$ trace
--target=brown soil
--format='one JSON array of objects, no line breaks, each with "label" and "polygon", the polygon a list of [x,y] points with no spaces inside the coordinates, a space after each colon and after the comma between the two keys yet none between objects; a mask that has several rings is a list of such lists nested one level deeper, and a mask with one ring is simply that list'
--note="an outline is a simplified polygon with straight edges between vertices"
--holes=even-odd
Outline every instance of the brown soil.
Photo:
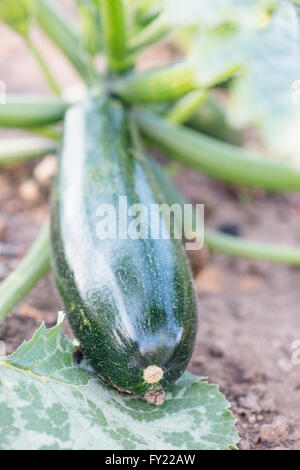
[{"label": "brown soil", "polygon": [[[190,370],[218,384],[232,405],[241,437],[240,449],[300,449],[300,412],[298,407],[300,384],[300,366],[292,365],[292,341],[300,339],[300,269],[230,258],[223,255],[211,254],[206,257],[198,255],[192,257],[199,300],[199,330],[197,344]],[[278,195],[257,191],[251,192],[226,185],[190,171],[181,171],[179,176],[175,178],[178,185],[192,201],[205,204],[207,226],[217,227],[221,224],[236,224],[243,235],[252,239],[283,243],[300,244],[300,195]],[[44,188],[36,202],[26,202],[19,192],[20,185],[32,177],[35,162],[12,169],[0,171],[0,280],[14,269],[34,239],[48,212],[48,190]],[[5,341],[9,354],[25,339],[29,339],[43,319],[49,327],[54,324],[61,305],[50,274],[0,327],[0,339]],[[9,92],[47,92],[47,88],[32,58],[25,50],[21,40],[5,28],[0,26],[0,79],[5,81]],[[39,33],[39,46],[46,51],[47,57],[62,85],[69,85],[77,80],[76,75],[44,37]]]}]

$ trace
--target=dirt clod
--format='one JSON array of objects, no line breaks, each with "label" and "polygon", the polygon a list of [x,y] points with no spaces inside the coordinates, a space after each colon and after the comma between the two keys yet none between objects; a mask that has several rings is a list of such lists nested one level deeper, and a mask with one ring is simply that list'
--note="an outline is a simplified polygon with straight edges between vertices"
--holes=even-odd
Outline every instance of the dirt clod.
[{"label": "dirt clod", "polygon": [[261,288],[263,287],[263,280],[258,276],[248,274],[244,276],[239,280],[239,288],[241,291],[248,292],[256,291]]},{"label": "dirt clod", "polygon": [[239,399],[239,403],[241,407],[252,410],[252,411],[259,412],[261,411],[261,406],[258,401],[258,397],[252,393],[251,393],[245,397],[242,397]]},{"label": "dirt clod", "polygon": [[290,430],[290,426],[287,418],[283,416],[279,416],[275,418],[271,424],[266,424],[262,425],[260,432],[260,437],[261,441],[275,444],[279,444],[284,440],[288,439]]},{"label": "dirt clod", "polygon": [[198,274],[195,280],[197,292],[199,293],[203,292],[210,293],[215,293],[215,294],[223,292],[223,280],[222,275],[218,267],[212,265],[208,265]]}]

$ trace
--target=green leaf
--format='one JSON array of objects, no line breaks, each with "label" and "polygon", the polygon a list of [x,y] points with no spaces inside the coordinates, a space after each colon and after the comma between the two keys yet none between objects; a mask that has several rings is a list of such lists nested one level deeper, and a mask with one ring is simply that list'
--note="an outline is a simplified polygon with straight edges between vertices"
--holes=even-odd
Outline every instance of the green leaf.
[{"label": "green leaf", "polygon": [[203,83],[210,82],[213,77],[220,75],[223,71],[239,64],[242,70],[233,82],[231,98],[228,108],[228,116],[231,123],[235,126],[240,128],[250,124],[256,126],[269,154],[299,167],[300,136],[298,131],[300,115],[299,90],[300,68],[300,30],[295,9],[291,3],[285,1],[280,3],[278,9],[261,24],[254,28],[229,26],[210,30],[200,34],[194,53],[194,58],[198,71],[198,80]]},{"label": "green leaf", "polygon": [[170,25],[174,27],[199,26],[204,28],[215,27],[228,22],[238,24],[245,27],[251,25],[256,24],[258,19],[263,12],[272,10],[277,5],[277,0],[212,0],[204,2],[197,0],[185,0],[183,3],[182,0],[165,0],[165,16]]},{"label": "green leaf", "polygon": [[151,449],[227,449],[237,443],[238,437],[228,403],[216,385],[210,385],[199,378],[187,373],[167,392],[165,402],[161,407],[156,407],[138,398],[125,397],[101,382],[88,367],[75,365],[72,354],[75,347],[62,333],[62,318],[54,328],[46,329],[43,323],[31,341],[23,343],[17,351],[9,357],[0,359],[0,449]]},{"label": "green leaf", "polygon": [[246,73],[241,75],[233,90],[233,97],[230,116],[233,123],[243,125],[243,123],[252,122],[256,123],[260,131],[261,136],[268,151],[279,158],[283,158],[289,163],[299,167],[300,151],[299,121],[300,117],[299,87],[300,71],[300,30],[295,11],[291,4],[284,2],[273,16],[270,22],[245,44],[245,59],[248,65]]}]

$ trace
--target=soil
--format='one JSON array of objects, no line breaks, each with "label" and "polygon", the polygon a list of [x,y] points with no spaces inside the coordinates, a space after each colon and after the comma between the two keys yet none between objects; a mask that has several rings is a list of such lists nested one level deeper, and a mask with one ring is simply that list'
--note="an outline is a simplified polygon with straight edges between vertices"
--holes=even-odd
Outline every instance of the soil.
[{"label": "soil", "polygon": [[[300,269],[232,258],[221,254],[203,252],[194,254],[192,260],[199,305],[199,331],[194,355],[189,369],[198,375],[207,376],[209,381],[217,383],[232,405],[241,439],[239,446],[243,449],[300,449],[300,413],[299,404],[300,382],[300,367],[292,363],[292,342],[300,339]],[[206,226],[217,228],[227,225],[250,239],[270,242],[300,244],[300,194],[280,195],[229,186],[198,173],[181,169],[174,180],[190,200],[205,204]],[[48,199],[49,187],[39,189],[37,196],[29,200],[20,188],[25,181],[32,180],[34,167],[40,162],[35,162],[0,171],[0,280],[4,279],[17,265],[30,246],[49,211]],[[45,278],[0,327],[0,340],[5,341],[7,354],[14,351],[24,340],[29,339],[43,320],[48,327],[55,324],[58,312],[62,307],[51,275]],[[7,29],[0,26],[0,79],[5,82],[9,92],[49,92],[31,56],[25,49],[21,40]],[[40,47],[46,54],[61,85],[70,85],[78,80],[76,74],[41,33],[35,33]],[[162,58],[157,50],[148,59],[153,64]],[[0,136],[15,134],[1,131]],[[66,332],[71,332],[66,324]]]}]

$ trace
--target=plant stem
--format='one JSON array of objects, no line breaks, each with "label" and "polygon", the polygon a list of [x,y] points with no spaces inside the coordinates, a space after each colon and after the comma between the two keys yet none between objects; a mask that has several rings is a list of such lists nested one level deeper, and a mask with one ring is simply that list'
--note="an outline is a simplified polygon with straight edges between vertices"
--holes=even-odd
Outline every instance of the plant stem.
[{"label": "plant stem", "polygon": [[28,48],[32,53],[41,69],[51,89],[56,95],[60,95],[61,91],[59,86],[46,63],[41,54],[29,36],[25,39],[26,44]]},{"label": "plant stem", "polygon": [[49,224],[47,222],[41,230],[35,242],[30,250],[18,267],[0,284],[0,322],[2,322],[9,314],[12,310],[50,270],[49,228]]},{"label": "plant stem", "polygon": [[49,126],[45,126],[43,127],[35,127],[30,129],[30,132],[36,135],[47,138],[47,139],[51,139],[55,141],[59,141],[59,138],[60,140],[62,134],[60,130],[53,126],[54,127]]},{"label": "plant stem", "polygon": [[194,114],[189,120],[186,125],[208,136],[236,145],[241,146],[243,142],[243,129],[238,129],[231,126],[230,125],[227,120],[225,111],[221,105],[215,97],[211,94],[206,100],[196,111]]},{"label": "plant stem", "polygon": [[220,233],[212,230],[205,230],[205,243],[211,250],[221,252],[232,256],[267,261],[283,264],[298,266],[300,265],[300,248],[281,245],[250,241],[242,238]]},{"label": "plant stem", "polygon": [[127,55],[125,14],[123,0],[102,0],[101,2],[103,26],[105,40],[108,60],[108,64],[110,71],[117,74],[123,72],[128,66],[126,58]]},{"label": "plant stem", "polygon": [[207,90],[195,90],[190,92],[181,98],[166,115],[166,118],[172,122],[182,124],[188,121],[195,113],[198,109],[201,104],[205,101],[208,95]]},{"label": "plant stem", "polygon": [[[214,251],[221,252],[235,257],[239,257],[249,259],[259,260],[295,266],[300,266],[300,248],[290,246],[251,241],[240,237],[225,234],[209,229],[205,229],[205,242],[208,248]],[[156,164],[150,157],[149,159],[152,169],[158,183],[165,196],[167,202],[170,206],[175,203],[182,205],[189,203],[178,189],[174,187],[158,164]]]},{"label": "plant stem", "polygon": [[89,58],[80,47],[80,39],[78,33],[70,22],[64,17],[62,12],[48,0],[34,0],[34,4],[37,20],[40,26],[47,35],[65,55],[81,76],[87,83],[91,83],[95,78],[99,76],[95,70]]},{"label": "plant stem", "polygon": [[184,95],[197,87],[195,74],[192,65],[187,61],[181,61],[181,62],[145,72],[136,74],[132,74],[118,79],[113,82],[111,86],[112,91],[126,101],[130,103],[139,103],[156,102],[173,101],[180,98]]},{"label": "plant stem", "polygon": [[242,68],[236,65],[220,70],[218,74],[207,77],[199,72],[195,58],[191,57],[175,63],[153,69],[140,73],[133,73],[117,79],[112,82],[110,86],[110,91],[119,96],[125,101],[133,104],[154,102],[173,101],[194,90],[207,89],[212,87],[230,77]]},{"label": "plant stem", "polygon": [[32,159],[41,157],[50,153],[55,153],[57,149],[57,145],[54,141],[38,138],[19,138],[17,139],[2,139],[0,142],[0,166],[4,166]]},{"label": "plant stem", "polygon": [[170,156],[191,167],[204,172],[211,176],[233,183],[241,184],[279,191],[295,191],[300,189],[300,170],[280,163],[268,161],[264,157],[238,147],[208,137],[190,129],[172,123],[148,111],[139,109],[134,113],[146,138],[163,150],[167,152]]},{"label": "plant stem", "polygon": [[133,52],[142,48],[153,44],[158,41],[166,35],[169,31],[169,27],[166,20],[166,16],[163,14],[161,14],[147,26],[144,28],[137,34],[129,39],[128,43],[129,49]]},{"label": "plant stem", "polygon": [[21,128],[26,128],[39,127],[58,122],[62,120],[69,104],[61,99],[26,95],[7,95],[5,104],[0,104],[0,126],[4,127]]}]

